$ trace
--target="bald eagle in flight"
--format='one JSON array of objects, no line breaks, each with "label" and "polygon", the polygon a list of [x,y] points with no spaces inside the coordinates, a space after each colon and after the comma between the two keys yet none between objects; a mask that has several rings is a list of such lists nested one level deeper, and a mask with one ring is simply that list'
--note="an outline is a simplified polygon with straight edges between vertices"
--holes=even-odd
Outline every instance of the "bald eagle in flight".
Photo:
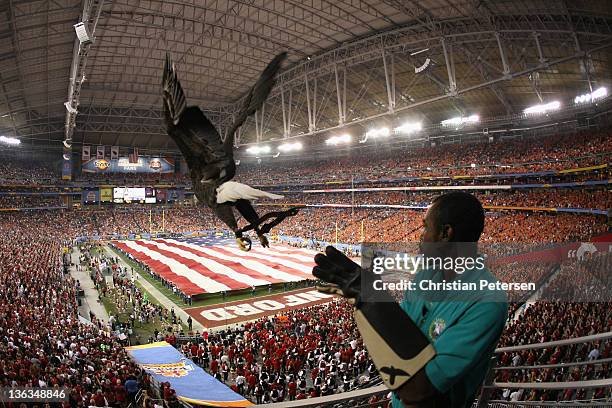
[{"label": "bald eagle in flight", "polygon": [[[230,128],[224,141],[214,126],[198,106],[187,106],[184,92],[178,79],[174,65],[169,54],[166,54],[162,84],[163,90],[163,107],[167,132],[179,148],[189,168],[194,193],[199,202],[208,205],[215,213],[234,233],[240,249],[247,251],[251,249],[251,240],[242,233],[253,229],[256,233],[263,247],[269,247],[265,234],[287,217],[297,214],[298,208],[291,208],[285,211],[271,212],[259,218],[250,200],[261,198],[280,199],[282,196],[255,189],[245,184],[231,181],[235,174],[236,166],[233,154],[233,146],[234,134],[249,116],[253,114],[263,105],[275,83],[275,77],[287,55],[282,52],[270,62],[245,98],[245,103],[236,120]],[[233,211],[234,206],[249,224],[243,228],[239,228]]]}]

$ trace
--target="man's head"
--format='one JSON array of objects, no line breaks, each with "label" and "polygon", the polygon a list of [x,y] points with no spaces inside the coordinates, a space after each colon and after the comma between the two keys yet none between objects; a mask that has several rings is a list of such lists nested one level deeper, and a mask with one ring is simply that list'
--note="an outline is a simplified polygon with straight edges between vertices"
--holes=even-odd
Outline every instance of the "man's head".
[{"label": "man's head", "polygon": [[484,211],[482,205],[476,197],[468,193],[462,192],[452,192],[437,197],[429,208],[424,219],[424,229],[421,238],[422,242],[477,242],[484,228]]}]

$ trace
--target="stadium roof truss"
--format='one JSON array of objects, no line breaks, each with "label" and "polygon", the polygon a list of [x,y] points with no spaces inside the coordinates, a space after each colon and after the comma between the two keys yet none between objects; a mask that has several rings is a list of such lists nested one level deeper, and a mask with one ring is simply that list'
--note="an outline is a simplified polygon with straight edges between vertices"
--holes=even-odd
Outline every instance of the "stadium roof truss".
[{"label": "stadium roof truss", "polygon": [[[194,0],[190,1],[144,0],[9,0],[0,3],[0,133],[34,143],[56,143],[67,138],[77,144],[135,146],[155,150],[174,149],[161,124],[160,81],[164,54],[171,51],[189,101],[202,106],[223,134],[229,127],[247,89],[274,54],[287,49],[290,59],[267,103],[235,134],[236,144],[305,136],[355,126],[365,129],[371,122],[393,124],[407,119],[435,123],[449,117],[476,114],[487,117],[519,115],[526,106],[554,99],[566,101],[610,82],[612,38],[612,10],[608,1],[517,0],[369,0]],[[83,21],[91,41],[79,41],[72,25]]]}]

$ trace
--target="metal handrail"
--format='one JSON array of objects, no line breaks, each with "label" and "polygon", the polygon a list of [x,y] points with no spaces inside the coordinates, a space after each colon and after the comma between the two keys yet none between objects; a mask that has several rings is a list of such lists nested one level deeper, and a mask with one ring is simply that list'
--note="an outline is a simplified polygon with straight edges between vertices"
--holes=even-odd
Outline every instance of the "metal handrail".
[{"label": "metal handrail", "polygon": [[512,370],[537,369],[560,368],[577,366],[588,365],[592,365],[603,364],[607,363],[612,362],[612,358],[604,358],[606,359],[601,359],[586,361],[580,361],[567,363],[549,364],[542,365],[536,366],[513,366],[495,367],[494,370]]},{"label": "metal handrail", "polygon": [[531,383],[496,382],[492,385],[488,386],[483,386],[483,388],[497,388],[520,389],[522,388],[527,389],[551,390],[570,389],[587,389],[607,387],[612,387],[612,378],[606,379],[563,382],[529,382]]},{"label": "metal handrail", "polygon": [[330,405],[355,399],[360,398],[365,398],[375,394],[386,392],[391,392],[383,385],[373,387],[354,391],[346,392],[323,397],[319,397],[302,400],[289,401],[279,402],[280,403],[265,404],[266,407],[274,408],[289,407],[287,408],[296,407],[311,406]]},{"label": "metal handrail", "polygon": [[609,332],[586,336],[542,343],[537,343],[526,345],[505,347],[496,349],[494,354],[498,354],[506,352],[512,352],[525,350],[547,348],[551,347],[564,346],[581,343],[585,343],[603,340],[612,339],[612,331]]},{"label": "metal handrail", "polygon": [[[359,399],[386,392],[391,392],[383,385],[323,397],[320,397],[297,401],[285,401],[281,403],[266,404],[266,407],[275,408],[288,407],[329,406],[359,398]],[[484,385],[483,389],[498,389],[502,388],[515,389],[545,389],[549,390],[562,389],[592,389],[612,386],[612,378],[607,379],[591,380],[572,382],[542,382],[520,383],[506,383],[496,382],[490,385]],[[612,332],[543,343],[499,348],[495,350],[495,354],[532,349],[538,349],[550,347],[564,346],[581,343],[587,343],[600,340],[606,340],[612,338]],[[584,365],[589,364],[600,364],[610,362],[612,358],[606,359],[572,363],[536,366],[523,366],[524,369],[538,369]],[[562,405],[557,401],[530,402],[488,401],[486,407],[493,403],[506,404],[513,406],[540,406],[545,407]],[[501,367],[495,369],[519,369],[519,367]],[[566,406],[573,406],[576,402],[568,401]],[[582,406],[608,406],[594,403],[596,405],[579,405]]]},{"label": "metal handrail", "polygon": [[589,400],[585,401],[581,400],[573,401],[516,401],[494,400],[489,402],[491,408],[498,408],[519,407],[523,408],[532,407],[565,407],[570,408],[581,407],[612,407],[612,402],[604,399],[599,399],[597,400]]}]

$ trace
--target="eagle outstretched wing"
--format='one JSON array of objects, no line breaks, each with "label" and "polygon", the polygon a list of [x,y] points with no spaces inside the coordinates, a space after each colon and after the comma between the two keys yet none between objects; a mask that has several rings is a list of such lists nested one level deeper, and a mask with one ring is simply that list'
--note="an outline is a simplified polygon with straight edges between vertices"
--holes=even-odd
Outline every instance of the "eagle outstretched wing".
[{"label": "eagle outstretched wing", "polygon": [[[219,178],[223,182],[231,179],[235,173],[235,165],[233,157],[233,149],[234,133],[243,124],[247,117],[255,113],[263,105],[276,81],[276,76],[288,53],[284,52],[279,54],[269,63],[256,83],[249,91],[245,99],[245,103],[229,131],[224,142],[214,126],[199,108],[195,106],[187,106],[184,92],[169,54],[166,55],[162,85],[163,93],[164,112],[168,133],[176,143],[187,163],[191,171],[208,178]],[[210,174],[212,166],[218,169],[217,174]]]},{"label": "eagle outstretched wing", "polygon": [[164,114],[168,133],[176,143],[191,170],[201,169],[208,165],[233,162],[232,150],[226,151],[221,138],[216,128],[197,106],[187,106],[185,95],[169,54],[166,55],[162,85],[163,93]]},{"label": "eagle outstretched wing", "polygon": [[272,89],[276,82],[276,76],[287,56],[286,51],[279,54],[268,64],[255,84],[249,91],[245,99],[243,107],[228,132],[224,143],[226,151],[231,150],[233,146],[234,134],[247,118],[261,108],[263,104],[268,97]]}]

